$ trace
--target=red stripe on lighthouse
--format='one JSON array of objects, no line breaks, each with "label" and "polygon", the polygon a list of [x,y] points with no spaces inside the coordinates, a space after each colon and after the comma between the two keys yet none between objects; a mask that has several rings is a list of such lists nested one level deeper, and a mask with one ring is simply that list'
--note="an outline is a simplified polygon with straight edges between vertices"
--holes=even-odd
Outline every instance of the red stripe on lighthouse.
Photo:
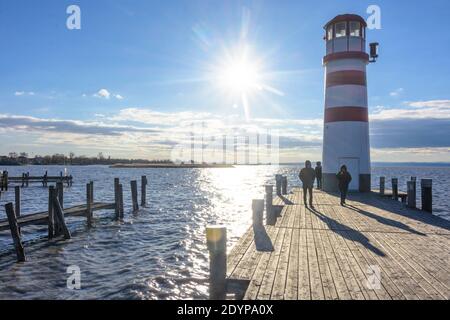
[{"label": "red stripe on lighthouse", "polygon": [[350,70],[343,71],[338,71],[326,74],[326,87],[336,86],[343,85],[358,85],[365,86],[367,85],[366,78],[366,73],[362,71]]},{"label": "red stripe on lighthouse", "polygon": [[327,108],[325,111],[325,123],[336,122],[353,121],[364,122],[368,122],[368,109],[363,107],[337,107],[333,108]]}]

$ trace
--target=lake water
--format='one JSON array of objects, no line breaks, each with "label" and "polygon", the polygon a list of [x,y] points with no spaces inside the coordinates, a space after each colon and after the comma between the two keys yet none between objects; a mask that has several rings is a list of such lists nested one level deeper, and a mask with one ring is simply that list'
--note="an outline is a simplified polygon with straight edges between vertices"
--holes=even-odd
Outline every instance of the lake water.
[{"label": "lake water", "polygon": [[[228,227],[229,250],[251,224],[251,200],[264,198],[264,184],[273,183],[275,173],[287,174],[290,187],[299,185],[298,166],[239,166],[235,168],[193,169],[113,169],[103,166],[75,167],[67,168],[74,177],[74,186],[65,189],[65,206],[83,203],[85,199],[85,186],[90,180],[94,181],[96,201],[113,202],[113,178],[119,177],[124,187],[125,217],[123,222],[113,221],[114,211],[96,212],[95,226],[88,230],[84,218],[70,218],[68,224],[73,236],[72,240],[47,242],[44,238],[47,231],[45,227],[25,227],[22,231],[26,241],[25,248],[28,261],[23,264],[16,264],[9,231],[0,231],[0,299],[207,299],[207,284],[192,280],[208,278],[208,259],[205,241],[205,228],[207,224],[224,224]],[[390,178],[399,177],[399,189],[406,192],[406,182],[412,176],[417,177],[419,184],[421,178],[433,178],[433,213],[450,220],[450,167],[437,168],[419,167],[375,167],[373,171],[373,187],[378,188],[379,176],[386,176],[386,187],[390,189]],[[37,183],[22,190],[22,214],[47,210],[48,191]],[[135,214],[131,213],[130,179],[140,180],[140,175],[146,175],[150,184],[147,189],[148,207]],[[29,171],[31,175],[41,175],[47,170],[50,175],[57,175],[65,168],[54,166],[7,167],[11,176],[20,176],[22,172]],[[68,266],[79,266],[81,273],[82,290],[69,290],[66,285]],[[5,218],[4,204],[14,200],[13,192],[9,191],[0,199],[0,219]]]}]

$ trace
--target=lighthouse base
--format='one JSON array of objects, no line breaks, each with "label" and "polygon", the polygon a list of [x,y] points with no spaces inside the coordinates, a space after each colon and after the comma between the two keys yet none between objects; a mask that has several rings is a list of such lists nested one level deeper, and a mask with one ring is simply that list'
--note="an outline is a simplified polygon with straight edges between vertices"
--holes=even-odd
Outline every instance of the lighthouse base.
[{"label": "lighthouse base", "polygon": [[[337,192],[339,191],[338,186],[338,182],[335,173],[323,173],[322,176],[322,182],[323,186],[322,189],[326,192]],[[360,174],[359,177],[359,192],[370,192],[371,190],[371,175],[369,174]]]}]

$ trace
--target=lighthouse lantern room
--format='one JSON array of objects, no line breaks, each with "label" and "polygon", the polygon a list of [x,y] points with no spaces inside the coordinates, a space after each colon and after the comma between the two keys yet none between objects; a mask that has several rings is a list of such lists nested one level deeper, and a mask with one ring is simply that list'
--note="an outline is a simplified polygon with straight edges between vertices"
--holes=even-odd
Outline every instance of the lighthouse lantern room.
[{"label": "lighthouse lantern room", "polygon": [[328,191],[337,191],[337,183],[336,174],[342,165],[346,165],[353,178],[349,190],[365,192],[370,191],[371,178],[367,88],[366,67],[370,58],[366,51],[366,29],[367,25],[364,19],[357,15],[345,14],[337,16],[325,25],[326,54],[323,60],[323,64],[325,68],[325,101],[324,124],[323,153],[323,190]]}]

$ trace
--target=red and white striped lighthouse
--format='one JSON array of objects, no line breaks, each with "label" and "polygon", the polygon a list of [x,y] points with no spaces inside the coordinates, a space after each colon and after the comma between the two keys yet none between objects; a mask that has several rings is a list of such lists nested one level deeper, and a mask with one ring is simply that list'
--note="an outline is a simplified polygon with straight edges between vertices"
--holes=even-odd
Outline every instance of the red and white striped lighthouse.
[{"label": "red and white striped lighthouse", "polygon": [[353,179],[350,185],[350,190],[357,190],[363,192],[370,191],[371,178],[368,111],[367,83],[366,78],[366,67],[369,62],[369,56],[366,52],[365,35],[367,25],[364,19],[358,15],[344,14],[336,17],[325,25],[326,55],[323,60],[325,71],[325,102],[323,152],[323,190],[328,191],[337,191],[337,185],[336,174],[342,165],[346,165]]}]

